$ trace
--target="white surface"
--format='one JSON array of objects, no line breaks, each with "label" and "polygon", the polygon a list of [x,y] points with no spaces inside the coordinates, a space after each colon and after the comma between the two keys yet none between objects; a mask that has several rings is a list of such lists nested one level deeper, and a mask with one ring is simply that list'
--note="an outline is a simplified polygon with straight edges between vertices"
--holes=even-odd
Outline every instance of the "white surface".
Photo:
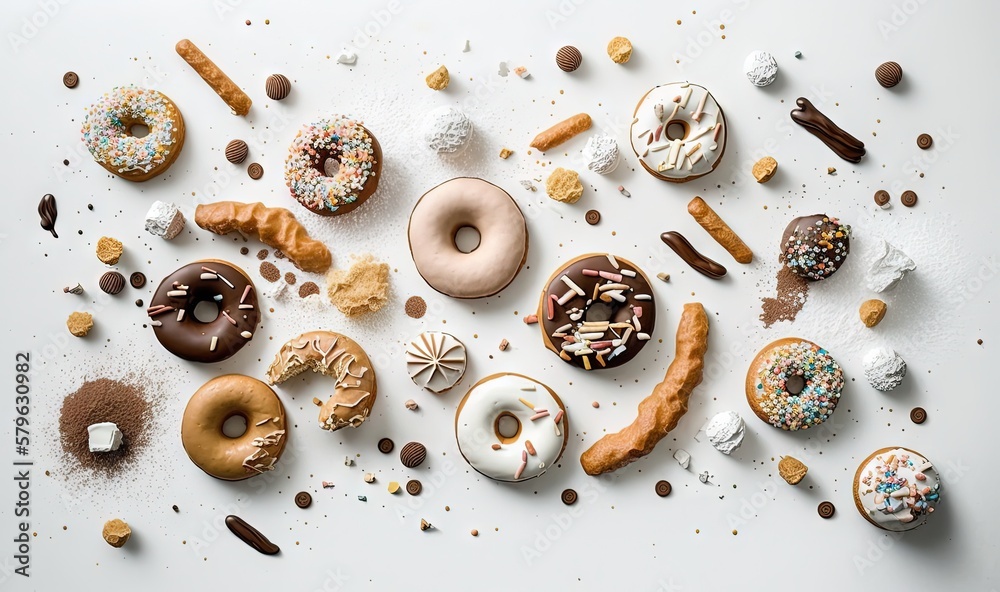
[{"label": "white surface", "polygon": [[[5,93],[1,93],[6,210],[0,224],[8,270],[2,348],[8,394],[0,408],[4,427],[0,458],[14,461],[12,437],[14,351],[33,350],[31,580],[13,574],[16,484],[7,476],[0,487],[0,581],[11,590],[288,588],[294,590],[415,589],[704,590],[933,588],[997,589],[997,514],[990,507],[1000,483],[983,435],[995,431],[989,367],[997,360],[997,248],[993,134],[999,125],[990,60],[998,54],[995,4],[922,0],[828,3],[723,1],[635,6],[576,0],[484,4],[191,1],[147,6],[29,0],[3,4]],[[242,240],[212,236],[191,224],[171,243],[147,235],[142,219],[153,200],[177,202],[190,220],[194,204],[217,197],[289,206],[345,265],[348,253],[369,251],[392,264],[392,300],[384,313],[349,322],[328,305],[281,300],[247,349],[222,365],[200,366],[171,357],[156,343],[133,299],[149,297],[161,277],[193,259],[216,256],[246,266],[262,290],[255,257],[238,255]],[[278,472],[236,484],[211,480],[186,458],[177,435],[182,407],[200,384],[225,371],[261,376],[280,342],[315,327],[344,331],[365,345],[377,366],[380,399],[369,422],[356,431],[321,432],[310,398],[329,391],[326,377],[310,377],[279,389],[293,427]],[[479,175],[508,189],[528,216],[531,241],[526,270],[499,297],[467,302],[440,297],[420,280],[407,253],[405,229],[410,208],[423,191],[456,175]],[[551,269],[578,253],[608,249],[672,280],[654,285],[661,313],[652,341],[633,362],[616,371],[585,375],[543,349],[536,328],[522,325]],[[586,171],[579,154],[587,134],[539,158],[525,149],[538,130],[582,110],[627,147],[629,115],[639,97],[652,85],[687,78],[710,89],[724,107],[732,132],[722,166],[687,186],[662,183],[638,168],[632,154],[607,178]],[[499,370],[525,373],[551,385],[567,405],[572,437],[561,463],[537,480],[515,485],[489,482],[462,461],[453,437],[454,408],[470,384]],[[170,400],[143,466],[110,483],[66,480],[56,431],[60,400],[86,377],[119,376],[131,371],[162,385]],[[385,154],[385,175],[373,200],[342,219],[320,219],[289,200],[280,174],[285,151],[299,125],[333,110],[355,114],[377,135]],[[176,100],[188,125],[186,146],[168,174],[139,185],[110,177],[83,152],[78,134],[84,109],[111,86],[129,83],[152,86]],[[577,458],[602,432],[626,425],[672,358],[674,334],[681,304],[703,301],[712,319],[707,376],[680,425],[648,458],[601,480],[584,475]],[[783,433],[752,417],[743,396],[745,368],[761,345],[790,334],[829,348],[851,379],[831,423],[809,432]],[[855,465],[879,447],[909,446],[934,460],[944,479],[943,502],[928,526],[902,536],[884,535],[857,514],[850,495]],[[815,287],[797,322],[762,329],[759,298],[773,293],[775,250],[789,218],[821,211],[854,225],[851,260],[835,277]],[[470,368],[462,384],[442,397],[422,391],[406,377],[403,348],[424,327],[451,331],[469,346]],[[867,331],[857,318],[867,257],[882,236],[905,251],[919,267],[885,298],[890,307],[882,325]],[[477,127],[475,142],[461,158],[445,160],[423,150],[415,125],[430,108],[450,104],[465,109]],[[252,96],[250,117],[237,118],[172,50],[179,38],[191,38]],[[800,95],[866,143],[869,155],[857,166],[840,160],[787,116]],[[684,211],[691,196],[699,193],[741,234],[758,256],[750,267],[736,264]],[[124,241],[123,271],[143,270],[151,284],[110,299],[96,288],[103,267],[92,252],[101,234]],[[863,352],[880,345],[894,347],[911,366],[905,384],[888,395],[871,390],[862,376]],[[734,408],[748,418],[746,443],[729,458],[692,437],[707,417]],[[543,175],[556,165],[578,169],[589,190],[571,207],[521,189],[518,180]],[[657,238],[669,228],[685,233],[696,246],[731,269],[726,279],[714,282],[689,270]],[[222,517],[239,513],[283,548],[279,557],[262,557],[224,531]],[[410,471],[375,448],[382,436],[427,444],[430,467]],[[773,85],[755,89],[742,74],[743,59],[754,48],[773,52],[782,71]],[[38,228],[37,199],[49,191],[59,199],[58,240]],[[776,459],[790,453],[809,464],[807,481],[793,488],[777,477]],[[100,541],[101,525],[114,516],[130,522],[133,539],[119,551]],[[94,311],[96,327],[83,341],[68,335],[63,320],[80,307]],[[903,65],[903,82],[891,91],[877,85],[873,69],[888,58]],[[553,64],[556,48],[571,43],[582,49],[583,67],[568,75]],[[604,46],[615,35],[629,36],[636,50],[625,67],[610,62]],[[266,99],[263,81],[277,71],[291,78],[293,93],[281,103]],[[753,182],[749,165],[765,153],[779,160],[778,174],[765,186]],[[248,141],[252,154],[241,168],[224,160],[224,146],[237,136]],[[416,477],[425,485],[420,497],[386,494],[386,483]],[[403,316],[403,301],[413,293],[427,298],[430,312],[419,322]],[[429,91],[423,77],[444,62],[452,73],[445,92]],[[531,78],[496,75],[500,61],[529,67]],[[894,208],[878,211],[871,196],[880,187],[891,191]],[[917,208],[901,208],[898,194],[910,187],[921,196]],[[292,503],[299,490],[311,490],[316,503],[304,512]],[[915,404],[927,408],[929,421],[917,427],[906,416]],[[822,521],[815,510],[822,499],[836,503],[836,517]],[[686,472],[670,456],[681,446],[694,456]],[[652,485],[663,477],[674,485],[669,498],[656,497]],[[934,135],[934,149],[921,152],[914,141],[922,131]],[[338,52],[354,45],[357,65],[336,64]],[[266,169],[260,182],[246,177],[245,165],[257,161]],[[558,500],[565,486],[581,494],[571,509]],[[590,207],[601,210],[602,222],[591,228],[582,217]],[[73,91],[60,84],[66,69],[82,76]],[[81,281],[84,296],[63,295],[61,288]],[[501,145],[516,150],[508,161],[496,158]],[[437,528],[420,532],[421,517]]]}]

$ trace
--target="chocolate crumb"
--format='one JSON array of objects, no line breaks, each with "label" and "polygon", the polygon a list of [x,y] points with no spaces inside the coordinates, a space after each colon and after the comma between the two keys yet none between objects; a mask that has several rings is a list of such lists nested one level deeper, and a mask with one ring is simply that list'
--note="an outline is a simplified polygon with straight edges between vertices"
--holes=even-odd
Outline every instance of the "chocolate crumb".
[{"label": "chocolate crumb", "polygon": [[241,247],[240,252],[242,255],[246,255],[249,253],[249,249],[246,247]]},{"label": "chocolate crumb", "polygon": [[426,301],[420,296],[412,296],[406,300],[404,309],[407,316],[416,319],[422,318],[425,314],[427,309]]},{"label": "chocolate crumb", "polygon": [[260,268],[259,270],[262,277],[269,282],[277,282],[281,277],[281,273],[276,266],[269,262],[265,261],[260,264]]},{"label": "chocolate crumb", "polygon": [[270,252],[266,249],[262,249],[258,251],[257,256],[258,260],[263,260],[267,258],[269,253]]},{"label": "chocolate crumb", "polygon": [[302,284],[299,289],[299,295],[302,299],[312,295],[316,295],[320,293],[320,289],[316,283],[310,281]]},{"label": "chocolate crumb", "polygon": [[292,272],[286,272],[284,278],[286,283],[290,285],[294,285],[296,283],[297,279],[294,273]]},{"label": "chocolate crumb", "polygon": [[278,259],[283,259],[286,257],[284,253],[280,250],[279,249],[275,249],[273,253],[274,257]]},{"label": "chocolate crumb", "polygon": [[176,504],[172,506],[172,510],[175,512],[179,513],[179,508]]}]

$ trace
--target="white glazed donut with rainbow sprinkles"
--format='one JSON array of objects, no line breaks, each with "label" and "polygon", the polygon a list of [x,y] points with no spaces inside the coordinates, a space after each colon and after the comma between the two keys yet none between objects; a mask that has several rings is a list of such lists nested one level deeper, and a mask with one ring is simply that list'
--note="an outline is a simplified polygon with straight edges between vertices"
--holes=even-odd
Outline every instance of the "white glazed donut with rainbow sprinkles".
[{"label": "white glazed donut with rainbow sprinkles", "polygon": [[331,216],[344,214],[359,206],[375,192],[379,180],[382,157],[380,146],[375,138],[360,122],[343,115],[332,115],[302,127],[293,140],[285,164],[285,179],[292,196],[304,207],[317,214]]},{"label": "white glazed donut with rainbow sprinkles", "polygon": [[[113,174],[130,181],[144,181],[162,173],[171,165],[180,153],[185,137],[184,121],[178,108],[167,96],[157,91],[129,86],[114,88],[89,107],[81,131],[83,141],[96,162]],[[144,125],[149,131],[145,136],[139,137],[133,134],[133,126]]]}]

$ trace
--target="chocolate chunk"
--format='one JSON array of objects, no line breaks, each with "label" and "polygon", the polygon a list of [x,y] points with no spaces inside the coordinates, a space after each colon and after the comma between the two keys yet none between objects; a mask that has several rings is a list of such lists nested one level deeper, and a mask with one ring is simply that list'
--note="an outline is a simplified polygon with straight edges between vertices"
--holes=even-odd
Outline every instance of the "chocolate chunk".
[{"label": "chocolate chunk", "polygon": [[64,85],[68,88],[74,88],[78,85],[79,81],[79,77],[76,73],[72,71],[67,71],[64,75],[62,80]]},{"label": "chocolate chunk", "polygon": [[835,512],[835,508],[834,504],[828,501],[824,501],[819,504],[818,508],[818,512],[821,517],[825,519],[831,518]]},{"label": "chocolate chunk", "polygon": [[661,240],[666,244],[692,268],[706,276],[715,279],[725,276],[727,272],[726,268],[720,264],[702,255],[678,232],[670,231],[661,234]]},{"label": "chocolate chunk", "polygon": [[889,203],[890,199],[890,194],[885,190],[877,190],[874,195],[874,200],[877,205],[881,207]]},{"label": "chocolate chunk", "polygon": [[172,510],[177,513],[179,513],[179,507],[175,504],[173,505],[172,506]]},{"label": "chocolate chunk", "polygon": [[566,505],[573,505],[578,499],[578,495],[576,491],[570,488],[564,490],[561,494],[561,501]]},{"label": "chocolate chunk", "polygon": [[410,468],[414,468],[423,463],[426,458],[426,449],[423,444],[416,442],[409,442],[400,450],[400,460],[405,467]]},{"label": "chocolate chunk", "polygon": [[917,194],[911,190],[906,190],[901,194],[900,200],[903,205],[907,207],[911,207],[915,206],[918,200]]},{"label": "chocolate chunk", "polygon": [[801,97],[796,100],[798,108],[792,110],[790,114],[793,121],[802,126],[813,135],[818,138],[840,157],[849,162],[858,163],[866,153],[864,143],[847,133],[814,107],[808,99]]},{"label": "chocolate chunk", "polygon": [[138,299],[134,302],[137,307],[141,307],[145,304],[144,303],[142,299]]},{"label": "chocolate chunk", "polygon": [[236,138],[228,143],[225,150],[225,156],[227,160],[233,164],[241,164],[247,158],[249,151],[248,144],[244,141]]},{"label": "chocolate chunk", "polygon": [[910,419],[916,424],[921,424],[925,422],[927,418],[927,412],[921,407],[916,407],[911,410],[910,415]]},{"label": "chocolate chunk", "polygon": [[300,508],[304,509],[310,507],[312,503],[312,496],[307,492],[304,491],[297,493],[294,499],[296,505]]},{"label": "chocolate chunk", "polygon": [[242,519],[234,515],[230,515],[226,517],[225,522],[230,531],[238,538],[254,549],[263,554],[272,555],[276,554],[280,551],[279,547],[270,541],[262,534]]},{"label": "chocolate chunk", "polygon": [[101,290],[111,295],[115,295],[121,292],[125,285],[125,279],[123,275],[116,271],[108,271],[99,279],[99,286]]},{"label": "chocolate chunk", "polygon": [[389,454],[394,448],[394,444],[392,440],[388,438],[381,438],[378,443],[378,450],[384,454]]},{"label": "chocolate chunk", "polygon": [[669,495],[672,490],[672,486],[668,481],[664,480],[659,480],[655,485],[655,491],[657,495],[661,497],[665,497]]},{"label": "chocolate chunk", "polygon": [[249,249],[246,247],[241,247],[240,252],[242,255],[246,255],[249,253]]},{"label": "chocolate chunk", "polygon": [[319,294],[320,290],[317,284],[313,282],[305,282],[300,286],[299,290],[299,294],[300,298],[305,298],[309,296]]},{"label": "chocolate chunk", "polygon": [[582,54],[575,46],[564,46],[557,51],[556,56],[556,62],[559,68],[565,72],[572,72],[579,68],[582,62]]},{"label": "chocolate chunk", "polygon": [[134,288],[139,289],[145,286],[147,280],[145,275],[140,272],[135,272],[130,275],[129,281],[130,285]]},{"label": "chocolate chunk", "polygon": [[273,100],[281,100],[287,97],[291,89],[291,84],[287,77],[281,74],[272,74],[266,79],[265,90],[268,97]]},{"label": "chocolate chunk", "polygon": [[405,488],[408,494],[414,496],[419,495],[422,489],[422,483],[418,480],[411,480],[406,483]]},{"label": "chocolate chunk", "polygon": [[590,210],[586,212],[585,219],[588,224],[592,225],[596,225],[600,221],[601,217],[600,212],[596,210]]},{"label": "chocolate chunk", "polygon": [[53,195],[49,194],[45,194],[39,203],[38,210],[41,220],[40,224],[43,229],[50,232],[54,238],[59,238],[55,230],[55,224],[58,213],[55,199]]},{"label": "chocolate chunk", "polygon": [[917,143],[918,147],[924,150],[928,149],[932,146],[933,142],[933,138],[928,134],[924,133],[919,135],[917,139]]},{"label": "chocolate chunk", "polygon": [[258,163],[251,163],[248,167],[247,172],[251,179],[256,180],[260,179],[263,175],[263,167]]},{"label": "chocolate chunk", "polygon": [[898,63],[890,61],[882,64],[878,66],[875,72],[875,76],[880,85],[886,88],[891,88],[895,86],[901,81],[902,75],[902,68]]}]

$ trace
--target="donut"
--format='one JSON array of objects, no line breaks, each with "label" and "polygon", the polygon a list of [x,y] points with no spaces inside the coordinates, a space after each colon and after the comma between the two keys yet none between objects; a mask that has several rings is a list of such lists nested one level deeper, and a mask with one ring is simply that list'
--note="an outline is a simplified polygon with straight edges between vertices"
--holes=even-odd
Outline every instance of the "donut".
[{"label": "donut", "polygon": [[703,87],[685,82],[677,82],[657,86],[648,91],[639,101],[635,109],[630,129],[630,136],[633,150],[645,170],[658,179],[673,182],[687,182],[712,172],[720,164],[725,151],[728,130],[723,110],[709,91]]},{"label": "donut", "polygon": [[768,345],[760,351],[750,365],[745,384],[746,397],[751,408],[760,419],[776,427],[790,431],[802,430],[817,426],[825,421],[835,410],[845,383],[844,375],[840,366],[826,350],[807,340],[796,338],[782,338]]},{"label": "donut", "polygon": [[588,370],[619,367],[635,357],[652,335],[656,319],[656,308],[652,288],[646,275],[633,263],[610,254],[588,254],[574,258],[559,268],[549,279],[541,295],[538,315],[544,345],[569,364]]},{"label": "donut", "polygon": [[[185,134],[184,120],[177,106],[165,95],[157,91],[128,86],[118,87],[105,94],[88,109],[82,128],[82,139],[95,161],[111,173],[129,181],[141,182],[161,174],[176,160],[184,144]],[[139,137],[133,135],[132,127],[143,124],[148,130],[147,136]]]},{"label": "donut", "polygon": [[291,339],[282,346],[267,371],[267,380],[270,385],[280,384],[308,369],[335,378],[334,392],[325,403],[320,403],[319,424],[322,429],[332,431],[347,427],[357,428],[368,418],[376,398],[377,388],[375,371],[365,351],[358,343],[346,336],[331,331],[310,331]]},{"label": "donut", "polygon": [[476,471],[496,481],[517,482],[538,477],[559,460],[568,440],[568,422],[563,404],[554,391],[547,386],[529,377],[513,373],[498,373],[486,377],[472,386],[459,404],[455,420],[456,437],[461,454]]},{"label": "donut", "polygon": [[794,218],[785,229],[782,240],[782,262],[790,270],[802,278],[815,281],[825,279],[834,274],[846,261],[850,248],[851,227],[840,223],[838,219],[822,214]]},{"label": "donut", "polygon": [[876,451],[870,455],[859,465],[854,478],[854,499],[857,509],[865,519],[881,529],[896,532],[910,531],[924,524],[939,502],[942,483],[939,473],[928,459],[913,450],[901,447],[887,447]]},{"label": "donut", "polygon": [[[251,340],[260,320],[256,290],[252,281],[243,271],[227,262],[215,259],[207,259],[193,262],[177,270],[162,280],[152,298],[147,312],[155,337],[167,351],[186,360],[205,363],[219,362],[233,356]],[[195,316],[195,307],[204,302],[215,303],[218,315],[211,321],[202,321]]]},{"label": "donut", "polygon": [[381,149],[375,137],[359,122],[342,115],[332,115],[302,127],[293,139],[284,168],[285,180],[293,198],[311,212],[326,216],[342,215],[351,211],[366,201],[377,189],[382,161]]},{"label": "donut", "polygon": [[[190,459],[206,473],[219,479],[232,481],[245,479],[274,469],[286,444],[285,414],[282,404],[272,389],[259,380],[239,374],[227,374],[212,379],[197,390],[188,402],[183,415],[181,427],[181,438],[183,446]],[[246,431],[238,437],[230,437],[222,431],[226,420],[239,415],[246,421]]]},{"label": "donut", "polygon": [[[468,299],[491,296],[503,290],[518,274],[526,259],[528,246],[528,234],[525,220],[518,206],[508,193],[495,185],[478,178],[460,177],[444,182],[425,193],[416,203],[409,219],[408,238],[411,254],[418,272],[431,288],[450,297]],[[461,252],[455,241],[458,231],[465,227],[475,228],[480,236],[479,245],[469,253]]]}]

